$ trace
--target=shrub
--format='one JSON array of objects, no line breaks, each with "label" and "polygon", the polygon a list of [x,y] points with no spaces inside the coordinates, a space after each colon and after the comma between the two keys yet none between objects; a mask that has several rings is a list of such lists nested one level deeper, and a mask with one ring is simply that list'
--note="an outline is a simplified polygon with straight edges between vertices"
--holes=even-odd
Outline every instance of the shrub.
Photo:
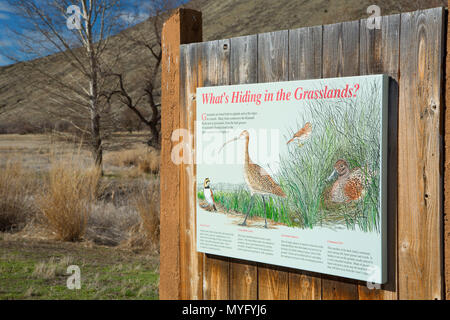
[{"label": "shrub", "polygon": [[159,171],[160,152],[158,150],[151,148],[144,148],[142,147],[140,148],[131,149],[123,151],[111,152],[105,155],[105,163],[116,166],[121,167],[137,167],[141,172],[148,173],[158,173]]},{"label": "shrub", "polygon": [[16,231],[22,229],[30,218],[33,216],[36,210],[34,206],[30,195],[35,181],[34,175],[25,171],[24,170],[19,163],[8,162],[7,162],[5,167],[0,169],[0,231]]},{"label": "shrub", "polygon": [[159,184],[159,179],[156,179],[144,187],[136,196],[134,200],[135,207],[141,218],[141,223],[135,226],[131,231],[132,235],[129,236],[128,245],[135,248],[140,247],[142,248],[159,250],[160,222],[160,216],[159,203],[160,199]]},{"label": "shrub", "polygon": [[141,172],[148,173],[157,173],[159,172],[160,160],[160,152],[153,149],[153,150],[144,155],[141,159],[138,165],[139,168]]},{"label": "shrub", "polygon": [[119,245],[122,241],[126,239],[128,230],[139,223],[140,219],[138,214],[135,209],[127,204],[121,206],[117,206],[112,203],[109,203],[105,201],[97,201],[90,216],[89,217],[84,238],[97,244],[112,246]]},{"label": "shrub", "polygon": [[48,175],[44,191],[38,202],[40,210],[59,239],[67,241],[79,241],[84,235],[88,219],[93,209],[93,203],[96,197],[98,184],[101,173],[99,169],[94,167],[84,169],[78,165],[72,160],[61,160],[52,162]]}]

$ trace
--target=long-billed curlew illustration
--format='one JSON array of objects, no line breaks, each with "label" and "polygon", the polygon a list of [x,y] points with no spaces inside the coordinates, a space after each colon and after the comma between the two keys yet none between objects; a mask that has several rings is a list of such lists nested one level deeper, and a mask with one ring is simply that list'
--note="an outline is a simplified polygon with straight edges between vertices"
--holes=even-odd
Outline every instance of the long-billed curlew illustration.
[{"label": "long-billed curlew illustration", "polygon": [[225,143],[221,148],[219,152],[230,142],[240,139],[245,139],[245,146],[244,153],[245,157],[244,162],[244,175],[245,181],[249,189],[250,189],[251,197],[250,203],[244,220],[240,225],[245,226],[248,217],[254,202],[254,195],[257,194],[261,195],[264,204],[265,224],[265,228],[267,228],[266,196],[274,195],[282,197],[286,197],[286,195],[281,188],[262,167],[252,162],[249,156],[249,134],[247,130],[244,130],[239,136]]}]

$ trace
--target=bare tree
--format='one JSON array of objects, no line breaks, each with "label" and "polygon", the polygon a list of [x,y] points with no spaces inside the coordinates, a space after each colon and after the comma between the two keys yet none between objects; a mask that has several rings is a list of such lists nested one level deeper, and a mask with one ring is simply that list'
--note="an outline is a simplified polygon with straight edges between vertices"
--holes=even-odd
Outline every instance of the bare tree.
[{"label": "bare tree", "polygon": [[162,57],[161,42],[161,31],[164,20],[170,13],[172,9],[180,5],[184,1],[170,0],[149,0],[143,6],[141,1],[138,1],[133,11],[128,12],[128,17],[131,23],[148,16],[150,18],[143,27],[123,33],[121,36],[125,38],[137,48],[145,52],[148,57],[141,70],[145,73],[144,80],[140,86],[136,93],[131,88],[134,83],[126,78],[126,74],[122,72],[111,72],[104,74],[108,77],[114,79],[115,83],[114,89],[102,94],[110,105],[113,101],[119,101],[121,105],[132,111],[137,117],[151,132],[151,136],[147,144],[160,149],[160,122],[161,118],[160,111],[160,69]]},{"label": "bare tree", "polygon": [[[101,117],[109,109],[101,100],[101,95],[107,85],[103,70],[112,70],[118,59],[117,54],[112,54],[109,49],[110,39],[121,27],[120,20],[121,10],[119,0],[81,0],[77,1],[53,0],[8,0],[20,22],[20,27],[12,25],[10,29],[11,34],[20,42],[20,52],[4,53],[8,58],[23,62],[28,68],[29,72],[38,73],[40,82],[33,84],[49,93],[50,102],[60,108],[52,108],[53,112],[61,119],[68,122],[80,131],[88,135],[94,161],[97,166],[102,167],[103,154]],[[50,70],[46,68],[47,62],[62,56],[61,63],[65,64],[66,68],[61,70]],[[32,59],[46,57],[37,61]]]}]

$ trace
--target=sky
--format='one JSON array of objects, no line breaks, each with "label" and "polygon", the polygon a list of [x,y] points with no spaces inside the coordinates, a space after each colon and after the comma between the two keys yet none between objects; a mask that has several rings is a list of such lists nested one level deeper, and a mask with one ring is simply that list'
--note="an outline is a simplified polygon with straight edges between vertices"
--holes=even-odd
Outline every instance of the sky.
[{"label": "sky", "polygon": [[[14,23],[14,19],[12,19],[13,15],[14,15],[13,10],[4,0],[0,0],[0,30],[3,30],[0,34],[0,48],[7,47],[14,47],[14,41],[12,41],[6,36],[6,32],[3,32],[5,29],[8,23]],[[1,55],[0,56],[0,66],[2,66],[7,65],[11,63],[11,61],[5,57]]]},{"label": "sky", "polygon": [[[10,6],[6,0],[0,0],[0,62],[0,66],[7,66],[15,62],[1,54],[2,52],[9,52],[18,53],[18,42],[14,35],[10,32],[7,32],[11,29],[16,30],[16,32],[27,31],[22,26],[24,24],[15,13],[14,8]],[[125,25],[131,26],[141,22],[149,18],[149,5],[153,0],[121,0],[122,4],[120,15],[120,18]],[[175,0],[180,4],[186,3],[188,0]],[[27,60],[27,56],[21,55],[18,59]],[[61,23],[65,24],[64,17],[61,17]],[[42,52],[43,57],[51,52]],[[72,2],[75,4],[79,1],[75,0]]]}]

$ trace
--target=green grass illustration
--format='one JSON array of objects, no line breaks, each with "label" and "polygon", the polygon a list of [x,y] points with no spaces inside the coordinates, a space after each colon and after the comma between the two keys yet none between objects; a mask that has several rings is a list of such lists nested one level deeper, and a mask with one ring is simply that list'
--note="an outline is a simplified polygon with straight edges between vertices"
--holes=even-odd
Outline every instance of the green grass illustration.
[{"label": "green grass illustration", "polygon": [[[319,100],[313,100],[306,104],[311,119],[304,115],[300,117],[299,126],[309,120],[313,126],[313,135],[301,148],[294,144],[290,145],[288,154],[281,157],[281,172],[277,178],[288,197],[290,219],[298,222],[302,227],[311,228],[317,225],[345,224],[349,229],[353,229],[357,226],[362,230],[368,232],[375,231],[379,232],[380,225],[379,208],[379,183],[380,147],[380,114],[381,97],[376,82],[370,84],[371,88],[368,93],[357,98],[339,100],[331,106],[329,101]],[[345,159],[349,165],[350,170],[360,167],[364,175],[364,191],[362,199],[349,203],[339,204],[327,202],[327,193],[334,181],[329,182],[327,179],[333,171],[334,165],[338,159]],[[293,128],[286,134],[286,138],[292,135],[297,128]]]},{"label": "green grass illustration", "polygon": [[[251,194],[244,188],[240,188],[234,191],[214,191],[214,199],[216,203],[221,205],[227,212],[233,212],[246,213],[250,204]],[[276,198],[270,197],[266,203],[267,214],[267,218],[277,222],[283,223],[289,226],[293,226],[293,223],[290,221],[286,201]],[[257,216],[264,218],[264,208],[262,200],[260,196],[255,195],[254,203],[249,215],[250,217]],[[197,195],[200,200],[205,200],[203,191],[199,191]]]}]

